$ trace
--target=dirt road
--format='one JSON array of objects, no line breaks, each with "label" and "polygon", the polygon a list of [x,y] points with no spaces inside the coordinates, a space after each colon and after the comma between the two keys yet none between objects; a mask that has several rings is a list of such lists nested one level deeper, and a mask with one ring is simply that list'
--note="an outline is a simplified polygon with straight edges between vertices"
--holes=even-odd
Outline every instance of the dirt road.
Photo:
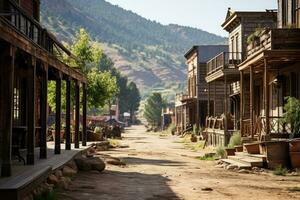
[{"label": "dirt road", "polygon": [[244,174],[229,171],[216,167],[216,161],[201,161],[195,158],[201,154],[183,148],[183,144],[177,142],[181,139],[175,136],[161,137],[157,135],[146,133],[142,126],[135,126],[127,130],[121,143],[130,147],[104,152],[102,152],[111,156],[120,158],[126,163],[126,167],[108,165],[106,171],[100,174],[95,172],[79,173],[74,180],[69,190],[59,193],[59,199],[88,200],[161,200],[183,199],[188,200],[218,199],[227,200],[227,199],[248,200],[252,199],[259,200],[300,199],[300,192],[290,192],[287,188],[296,187],[300,187],[300,176],[275,176],[270,173],[254,174]]}]

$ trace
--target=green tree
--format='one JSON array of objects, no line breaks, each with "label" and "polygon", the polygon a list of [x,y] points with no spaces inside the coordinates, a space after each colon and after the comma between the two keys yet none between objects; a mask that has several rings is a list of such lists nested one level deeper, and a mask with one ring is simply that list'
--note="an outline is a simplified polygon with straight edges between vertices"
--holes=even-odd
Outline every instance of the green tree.
[{"label": "green tree", "polygon": [[[86,75],[88,81],[87,84],[87,102],[89,108],[98,108],[104,105],[108,101],[114,97],[118,90],[116,78],[112,76],[111,72],[107,71],[100,71],[98,67],[102,57],[102,49],[98,43],[92,43],[89,35],[84,29],[80,29],[78,33],[74,43],[68,47],[71,51],[77,58],[76,60],[65,59],[65,62],[71,66],[71,67],[78,68],[82,73]],[[51,109],[55,109],[55,82],[50,81],[48,85],[48,94],[49,104]],[[65,105],[65,83],[62,86],[62,105]],[[74,89],[72,86],[72,92]]]},{"label": "green tree", "polygon": [[164,106],[164,102],[160,93],[153,93],[147,100],[145,105],[144,116],[148,123],[152,125],[152,126],[156,126],[158,127],[160,125],[162,109]]},{"label": "green tree", "polygon": [[127,103],[128,101],[128,106],[131,117],[131,121],[133,121],[133,117],[136,110],[137,111],[139,108],[141,98],[140,93],[135,83],[134,82],[130,82],[127,87],[128,91],[128,98]]}]

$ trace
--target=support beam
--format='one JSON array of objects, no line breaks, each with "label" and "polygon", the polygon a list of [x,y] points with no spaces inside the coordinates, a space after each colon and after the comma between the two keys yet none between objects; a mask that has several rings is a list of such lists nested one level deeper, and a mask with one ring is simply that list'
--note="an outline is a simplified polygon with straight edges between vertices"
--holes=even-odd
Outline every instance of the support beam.
[{"label": "support beam", "polygon": [[210,105],[211,97],[211,83],[208,83],[208,107],[207,112],[208,110],[207,115],[209,118],[211,115]]},{"label": "support beam", "polygon": [[76,81],[75,88],[75,148],[79,148],[79,129],[80,121],[79,123],[80,117],[80,88],[79,83],[80,82]]},{"label": "support beam", "polygon": [[62,80],[62,76],[61,72],[58,72],[56,79],[56,105],[55,129],[55,154],[60,154],[61,152],[61,116],[61,92]]},{"label": "support beam", "polygon": [[66,125],[65,134],[66,138],[65,149],[67,150],[71,150],[71,83],[70,78],[67,78],[66,81]]},{"label": "support beam", "polygon": [[27,90],[27,101],[27,131],[28,129],[27,136],[27,165],[34,165],[35,161],[35,110],[36,104],[35,106],[36,79],[36,58],[32,57],[31,60],[32,61],[31,66],[28,66],[28,77],[27,81],[28,85]]},{"label": "support beam", "polygon": [[270,104],[269,99],[270,101],[269,94],[269,81],[268,68],[268,64],[267,59],[264,59],[264,105],[265,113],[266,125],[265,132],[267,135],[270,134],[270,123],[269,112]]},{"label": "support beam", "polygon": [[228,128],[227,120],[228,110],[228,92],[227,77],[228,76],[224,75],[224,118],[225,116],[224,121],[225,119],[224,124],[224,128],[225,134],[227,134]]},{"label": "support beam", "polygon": [[250,69],[250,82],[249,80],[250,84],[250,124],[251,138],[254,138],[254,76],[253,67],[251,64]]},{"label": "support beam", "polygon": [[47,64],[43,64],[44,70],[43,68],[42,77],[41,96],[40,105],[41,109],[40,113],[41,123],[40,143],[40,158],[42,159],[46,159],[47,157],[47,136],[48,128],[47,124],[48,120],[48,103],[47,105],[48,100],[47,95],[48,97],[48,66]]},{"label": "support beam", "polygon": [[240,128],[241,136],[243,136],[243,132],[244,130],[243,131],[244,125],[243,126],[244,115],[244,72],[242,71],[240,71]]},{"label": "support beam", "polygon": [[83,109],[82,118],[82,145],[85,146],[87,145],[87,129],[86,125],[87,117],[87,99],[86,84],[82,84],[83,93],[82,96],[82,107],[83,105],[82,111]]},{"label": "support beam", "polygon": [[11,176],[12,172],[11,167],[11,157],[12,135],[13,109],[13,87],[14,79],[15,57],[15,48],[9,45],[4,47],[2,46],[0,50],[0,67],[0,109],[0,130],[1,138],[0,142],[1,142],[0,146],[2,162],[1,165],[1,176],[6,177]]}]

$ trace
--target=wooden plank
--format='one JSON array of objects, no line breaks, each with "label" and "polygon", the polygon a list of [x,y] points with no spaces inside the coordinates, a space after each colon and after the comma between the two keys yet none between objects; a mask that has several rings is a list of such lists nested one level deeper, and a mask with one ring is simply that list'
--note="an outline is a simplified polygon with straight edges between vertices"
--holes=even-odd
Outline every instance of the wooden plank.
[{"label": "wooden plank", "polygon": [[43,65],[44,68],[42,74],[42,81],[41,98],[40,102],[41,110],[40,114],[41,116],[41,127],[40,146],[40,158],[42,159],[46,159],[47,157],[47,134],[48,129],[47,125],[48,119],[48,111],[47,113],[48,107],[48,68],[47,64],[43,64],[44,66]]},{"label": "wooden plank", "polygon": [[55,154],[60,154],[61,152],[61,144],[60,146],[61,140],[61,89],[62,83],[61,85],[62,77],[62,76],[60,72],[58,72],[56,82],[56,110],[55,115],[56,113],[55,122]]},{"label": "wooden plank", "polygon": [[66,140],[65,149],[67,150],[71,150],[71,117],[71,82],[69,78],[67,78],[66,81],[66,130],[65,134],[66,136]]},{"label": "wooden plank", "polygon": [[88,145],[86,144],[87,142],[87,129],[86,125],[87,117],[86,119],[87,115],[87,97],[86,84],[82,84],[83,94],[82,99],[83,97],[82,102],[83,109],[82,118],[82,145],[84,146]]},{"label": "wooden plank", "polygon": [[79,123],[80,117],[80,87],[78,81],[76,81],[75,86],[75,148],[79,148],[79,129],[80,121]]}]

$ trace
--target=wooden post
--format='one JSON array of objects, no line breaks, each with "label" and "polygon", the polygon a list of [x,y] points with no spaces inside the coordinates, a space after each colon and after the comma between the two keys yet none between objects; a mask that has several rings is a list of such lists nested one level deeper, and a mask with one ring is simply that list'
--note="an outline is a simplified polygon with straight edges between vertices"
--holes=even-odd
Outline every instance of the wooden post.
[{"label": "wooden post", "polygon": [[86,119],[87,115],[87,101],[86,84],[84,83],[82,84],[83,94],[82,99],[82,103],[83,109],[82,107],[83,112],[82,119],[82,145],[85,146],[87,145],[87,130],[86,125],[87,117]]},{"label": "wooden post", "polygon": [[214,107],[214,117],[216,117],[216,81],[214,81],[214,105],[213,103]]},{"label": "wooden post", "polygon": [[270,127],[269,110],[269,103],[270,105],[269,98],[269,78],[268,71],[267,67],[268,67],[267,59],[264,59],[264,104],[265,112],[266,124],[266,128],[265,130],[266,134],[270,134]]},{"label": "wooden post", "polygon": [[61,88],[62,76],[61,72],[58,72],[56,79],[56,105],[55,130],[55,154],[60,154],[61,152],[61,116]]},{"label": "wooden post", "polygon": [[36,58],[32,57],[31,59],[32,63],[31,66],[28,66],[28,83],[27,92],[28,96],[27,103],[27,131],[28,129],[27,136],[27,165],[34,165],[35,159],[35,108],[36,104],[35,106],[36,80]]},{"label": "wooden post", "polygon": [[76,81],[75,88],[75,148],[79,148],[79,125],[80,121],[79,123],[80,113],[80,87],[78,81]]},{"label": "wooden post", "polygon": [[225,94],[224,99],[224,133],[225,137],[224,140],[224,144],[222,145],[226,146],[227,144],[228,126],[228,121],[227,123],[228,117],[227,118],[228,110],[228,93],[227,89],[228,91],[227,84],[227,77],[228,76],[224,75],[224,96]]},{"label": "wooden post", "polygon": [[243,132],[244,130],[243,131],[244,125],[243,127],[244,107],[244,72],[242,71],[240,71],[240,128],[241,136],[243,136]]},{"label": "wooden post", "polygon": [[42,159],[46,159],[47,157],[47,123],[48,119],[47,106],[48,85],[48,68],[47,64],[44,64],[44,68],[42,78],[41,98],[40,103],[41,110],[40,114],[41,120],[41,125],[40,144],[40,158]]},{"label": "wooden post", "polygon": [[207,115],[209,118],[210,116],[210,111],[211,113],[210,108],[210,100],[211,96],[210,98],[211,93],[210,89],[211,91],[210,83],[208,83],[208,107],[207,112],[208,110]]},{"label": "wooden post", "polygon": [[251,64],[250,69],[250,124],[251,138],[254,138],[254,76],[253,67]]},{"label": "wooden post", "polygon": [[15,48],[9,45],[4,47],[2,46],[0,50],[0,61],[1,59],[0,66],[0,88],[1,86],[0,93],[0,129],[2,136],[0,147],[2,160],[1,167],[1,176],[6,177],[11,176],[12,171],[11,168],[11,157],[12,135],[13,109],[13,91],[15,60]]},{"label": "wooden post", "polygon": [[66,80],[66,125],[65,134],[66,138],[65,149],[67,150],[71,150],[71,82],[69,77],[67,77]]}]

